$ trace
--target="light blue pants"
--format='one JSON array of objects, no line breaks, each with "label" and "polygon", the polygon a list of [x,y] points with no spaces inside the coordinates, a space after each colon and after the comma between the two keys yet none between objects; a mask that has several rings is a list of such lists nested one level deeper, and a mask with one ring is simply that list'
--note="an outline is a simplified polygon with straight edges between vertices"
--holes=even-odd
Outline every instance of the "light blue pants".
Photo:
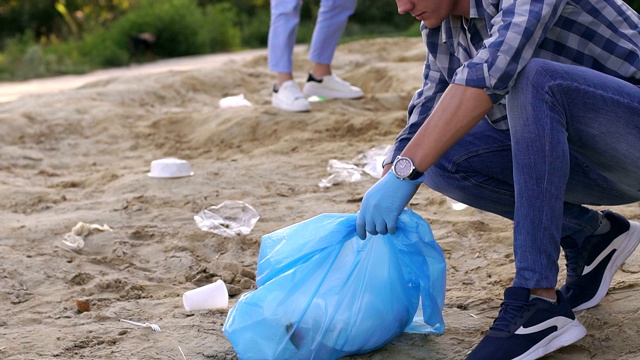
[{"label": "light blue pants", "polygon": [[598,228],[599,214],[583,205],[619,205],[640,201],[640,87],[587,68],[562,64],[534,58],[521,72],[506,101],[510,130],[497,130],[483,120],[451,148],[428,170],[425,182],[429,187],[463,203],[512,219],[514,223],[515,286],[530,288],[555,288],[559,271],[558,262],[561,245],[566,248],[578,246]]},{"label": "light blue pants", "polygon": [[[268,62],[270,71],[282,73],[292,73],[293,69],[292,58],[299,23],[302,0],[270,0],[271,18],[268,41]],[[356,10],[357,0],[321,0],[317,19],[312,37],[309,59],[315,63],[330,65],[340,38],[345,30],[349,17]]]}]

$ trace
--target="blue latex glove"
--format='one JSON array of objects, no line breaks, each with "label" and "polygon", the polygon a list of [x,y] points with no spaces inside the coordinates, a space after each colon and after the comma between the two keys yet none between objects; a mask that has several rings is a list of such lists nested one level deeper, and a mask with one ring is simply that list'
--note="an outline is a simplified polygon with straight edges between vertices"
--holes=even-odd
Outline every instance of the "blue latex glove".
[{"label": "blue latex glove", "polygon": [[396,226],[398,217],[414,195],[420,185],[424,180],[424,175],[416,180],[400,180],[390,171],[371,187],[366,193],[363,198],[360,210],[357,217],[356,228],[359,238],[364,240],[368,233],[374,235],[381,234],[379,235],[394,234],[396,231]]}]

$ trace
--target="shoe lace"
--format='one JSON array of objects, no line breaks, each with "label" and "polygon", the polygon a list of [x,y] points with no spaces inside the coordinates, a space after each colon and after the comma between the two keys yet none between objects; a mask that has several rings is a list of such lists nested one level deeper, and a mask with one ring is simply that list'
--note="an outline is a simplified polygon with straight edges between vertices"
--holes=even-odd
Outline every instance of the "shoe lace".
[{"label": "shoe lace", "polygon": [[577,249],[565,249],[565,256],[566,264],[567,278],[573,278],[579,276],[579,269],[581,264],[580,253]]},{"label": "shoe lace", "polygon": [[572,279],[580,277],[586,261],[587,250],[584,246],[572,249],[564,249],[565,255],[566,265],[567,279]]},{"label": "shoe lace", "polygon": [[497,317],[490,328],[490,330],[500,331],[505,332],[509,332],[511,327],[521,316],[525,312],[529,306],[529,302],[525,302],[513,300],[506,300],[501,303],[501,308]]}]

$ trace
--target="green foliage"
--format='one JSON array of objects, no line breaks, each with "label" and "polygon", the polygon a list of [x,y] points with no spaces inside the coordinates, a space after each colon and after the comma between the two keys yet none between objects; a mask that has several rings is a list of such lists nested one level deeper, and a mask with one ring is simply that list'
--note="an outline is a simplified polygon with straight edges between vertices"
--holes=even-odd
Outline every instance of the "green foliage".
[{"label": "green foliage", "polygon": [[202,8],[198,7],[196,0],[140,0],[134,8],[114,23],[111,31],[117,46],[127,48],[130,36],[145,32],[149,32],[155,35],[157,39],[154,45],[154,54],[161,57],[175,57],[189,55],[208,53],[209,33],[201,30],[208,27]]},{"label": "green foliage", "polygon": [[79,34],[80,30],[77,22],[69,11],[69,10],[66,6],[65,0],[58,0],[53,5],[55,9],[56,9],[63,19],[69,29],[71,34],[75,36]]},{"label": "green foliage", "polygon": [[[315,26],[315,22],[309,21],[301,21],[298,27],[298,30],[296,36],[296,43],[310,43],[312,38]],[[345,35],[347,32],[345,30]]]},{"label": "green foliage", "polygon": [[[267,46],[270,18],[270,2],[266,0],[0,0],[0,80],[29,78],[39,76],[75,73],[80,73],[104,67],[121,66],[133,61],[146,61],[155,59],[263,47]],[[409,16],[398,16],[395,2],[388,0],[361,0],[355,13],[349,21],[343,40],[384,35],[406,33],[418,37],[416,21]],[[303,0],[297,43],[310,42],[320,4],[319,0]],[[131,56],[130,37],[145,32],[154,34],[157,38],[151,49],[152,56]]]},{"label": "green foliage", "polygon": [[83,73],[88,71],[95,67],[89,65],[89,64],[82,56],[79,50],[81,43],[78,39],[62,42],[58,42],[54,44],[44,47],[46,60],[45,65],[47,74],[51,75],[72,74]]},{"label": "green foliage", "polygon": [[242,43],[243,47],[250,48],[266,47],[267,43],[270,20],[270,13],[268,8],[258,8],[251,14],[246,14],[241,18],[242,26]]},{"label": "green foliage", "polygon": [[161,58],[200,54],[209,52],[210,39],[209,32],[203,30],[209,26],[208,20],[205,16],[203,9],[197,6],[196,0],[141,0],[131,10],[111,24],[109,28],[101,28],[84,36],[79,47],[79,52],[81,56],[90,67],[107,67],[124,65],[131,61],[142,61],[149,60],[142,54],[135,58],[131,57],[132,52],[131,45],[132,37],[138,34],[147,32],[156,35],[156,40],[152,47],[152,56]]},{"label": "green foliage", "polygon": [[208,5],[205,9],[205,18],[207,25],[207,30],[209,37],[209,51],[214,52],[219,52],[240,49],[242,45],[242,33],[239,26],[240,20],[237,8],[233,4],[226,2]]},{"label": "green foliage", "polygon": [[43,50],[41,45],[37,44],[28,47],[22,58],[21,66],[18,69],[17,75],[21,78],[40,77],[46,74],[45,62],[45,58]]},{"label": "green foliage", "polygon": [[108,23],[121,16],[136,0],[0,0],[0,51],[4,39],[29,31],[34,33],[38,41],[52,37],[66,39],[73,36],[78,36],[87,31],[91,31],[97,27]]},{"label": "green foliage", "polygon": [[402,15],[398,14],[397,10],[397,6],[394,1],[384,0],[368,0],[366,1],[359,1],[356,11],[350,18],[350,24],[361,26],[366,28],[373,29],[382,25],[390,29],[407,29],[418,22],[411,16],[406,14]]},{"label": "green foliage", "polygon": [[82,60],[88,67],[93,68],[119,66],[127,63],[129,56],[127,39],[117,31],[108,31],[104,29],[100,29],[90,34],[86,35],[78,45],[77,50]]},{"label": "green foliage", "polygon": [[[34,42],[34,35],[32,31],[28,30],[25,33],[17,35],[11,38],[5,39],[3,46],[4,49],[2,58],[0,64],[0,78],[3,79],[22,78],[27,71],[23,62],[24,56],[29,52],[32,47],[37,46]],[[37,50],[31,50],[30,57],[33,57]]]}]

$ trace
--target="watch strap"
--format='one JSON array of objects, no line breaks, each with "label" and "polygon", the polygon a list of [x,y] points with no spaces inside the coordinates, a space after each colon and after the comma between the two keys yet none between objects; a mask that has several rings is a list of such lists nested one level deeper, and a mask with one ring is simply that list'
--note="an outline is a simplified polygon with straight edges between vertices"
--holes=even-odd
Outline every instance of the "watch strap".
[{"label": "watch strap", "polygon": [[421,172],[414,168],[411,173],[407,176],[407,179],[412,180],[416,180],[423,176],[425,172]]}]

